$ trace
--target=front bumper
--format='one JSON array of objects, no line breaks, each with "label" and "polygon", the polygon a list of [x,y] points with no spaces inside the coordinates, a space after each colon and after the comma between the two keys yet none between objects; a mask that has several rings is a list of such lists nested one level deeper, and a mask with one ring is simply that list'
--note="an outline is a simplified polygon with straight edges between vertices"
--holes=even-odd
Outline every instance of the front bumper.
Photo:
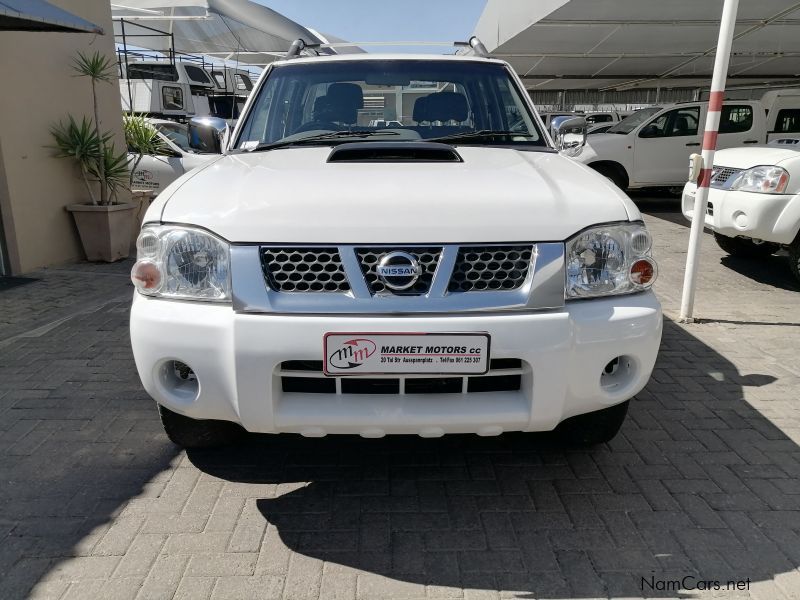
[{"label": "front bumper", "polygon": [[[744,236],[758,240],[783,244],[790,244],[794,240],[800,226],[800,196],[788,194],[766,194],[710,188],[708,197],[709,209],[705,216],[705,225],[717,233],[730,237]],[[689,182],[685,187],[682,197],[682,211],[686,219],[693,220],[696,185]]]},{"label": "front bumper", "polygon": [[[562,310],[461,315],[409,316],[313,316],[235,313],[230,306],[154,299],[135,294],[131,315],[131,340],[137,368],[145,389],[159,403],[176,412],[198,419],[219,419],[237,422],[250,431],[269,433],[290,432],[313,436],[337,433],[378,437],[384,434],[416,434],[434,436],[449,433],[497,434],[506,431],[549,431],[566,418],[621,403],[638,393],[650,379],[660,342],[662,326],[661,307],[652,291],[633,295],[568,303]],[[333,332],[488,332],[491,336],[492,358],[521,358],[524,372],[519,391],[436,394],[339,394],[283,392],[280,369],[283,360],[321,360],[324,333]],[[190,365],[198,380],[192,386],[178,380],[172,374],[172,360]],[[605,366],[616,357],[624,357],[614,376],[602,376]]]}]

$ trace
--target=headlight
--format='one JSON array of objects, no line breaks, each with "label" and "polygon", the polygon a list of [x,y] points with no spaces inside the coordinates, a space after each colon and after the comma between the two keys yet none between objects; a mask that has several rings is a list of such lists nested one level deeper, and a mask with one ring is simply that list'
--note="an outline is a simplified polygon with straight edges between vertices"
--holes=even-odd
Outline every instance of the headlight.
[{"label": "headlight", "polygon": [[623,224],[600,226],[581,232],[566,243],[566,298],[584,298],[622,294],[641,291],[653,285],[657,275],[656,264],[650,256],[652,241],[651,236],[642,223],[627,223]]},{"label": "headlight", "polygon": [[225,302],[230,300],[229,244],[206,231],[184,227],[163,226],[144,228],[137,239],[137,260],[131,272],[131,278],[138,291],[145,295],[179,299]]},{"label": "headlight", "polygon": [[731,185],[730,189],[739,191],[763,193],[782,193],[786,190],[789,179],[789,175],[787,171],[781,167],[766,165],[751,168],[741,173]]}]

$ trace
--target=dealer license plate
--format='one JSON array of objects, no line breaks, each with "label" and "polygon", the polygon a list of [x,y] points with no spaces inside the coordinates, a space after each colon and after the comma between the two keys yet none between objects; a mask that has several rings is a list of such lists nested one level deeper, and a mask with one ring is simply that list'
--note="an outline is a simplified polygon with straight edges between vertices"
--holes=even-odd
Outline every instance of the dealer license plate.
[{"label": "dealer license plate", "polygon": [[490,337],[488,333],[337,333],[324,334],[324,372],[329,375],[406,374],[481,374],[487,372],[489,367]]}]

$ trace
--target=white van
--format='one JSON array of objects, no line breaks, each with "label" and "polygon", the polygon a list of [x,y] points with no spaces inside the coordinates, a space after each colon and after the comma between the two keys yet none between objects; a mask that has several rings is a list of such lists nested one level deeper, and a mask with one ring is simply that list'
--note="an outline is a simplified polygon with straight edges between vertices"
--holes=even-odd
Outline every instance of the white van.
[{"label": "white van", "polygon": [[761,100],[767,114],[768,142],[781,138],[800,136],[800,89],[791,89],[789,90],[773,90],[765,93]]}]

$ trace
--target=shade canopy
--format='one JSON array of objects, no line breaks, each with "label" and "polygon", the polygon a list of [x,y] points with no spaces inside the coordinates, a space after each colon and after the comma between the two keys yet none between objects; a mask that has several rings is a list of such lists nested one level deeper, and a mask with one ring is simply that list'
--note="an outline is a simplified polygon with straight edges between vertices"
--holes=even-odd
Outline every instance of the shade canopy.
[{"label": "shade canopy", "polygon": [[[723,0],[537,0],[489,0],[475,32],[494,55],[509,61],[523,78],[530,90],[556,90],[589,89],[609,91],[642,88],[703,88],[710,84]],[[777,82],[800,83],[800,5],[797,0],[748,0],[740,3],[729,72],[729,87],[773,84]]]},{"label": "shade canopy", "polygon": [[79,32],[103,34],[103,29],[97,25],[49,3],[44,0],[0,0],[0,31],[36,31]]},{"label": "shade canopy", "polygon": [[257,65],[268,64],[285,53],[294,40],[302,39],[308,44],[323,44],[329,42],[324,36],[307,28],[264,6],[247,0],[120,0],[112,2],[117,41],[121,43],[124,25],[125,42],[129,45],[165,52],[171,49],[181,53],[202,54],[221,59],[237,61],[244,64]]}]

